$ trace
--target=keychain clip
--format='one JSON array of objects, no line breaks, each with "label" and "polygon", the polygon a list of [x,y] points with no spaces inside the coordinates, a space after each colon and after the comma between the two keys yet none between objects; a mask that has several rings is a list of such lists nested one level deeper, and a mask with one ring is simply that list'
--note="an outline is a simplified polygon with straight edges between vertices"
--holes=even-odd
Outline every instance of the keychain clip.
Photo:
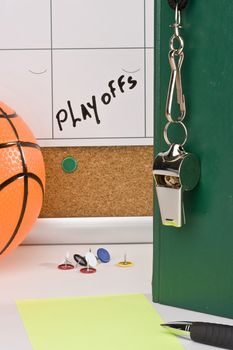
[{"label": "keychain clip", "polygon": [[[177,2],[175,10],[175,23],[170,27],[174,28],[174,32],[170,40],[170,48],[168,56],[171,72],[166,103],[165,114],[168,121],[164,128],[164,140],[170,148],[165,152],[161,152],[156,155],[154,163],[153,172],[156,186],[157,198],[163,225],[177,227],[181,227],[185,222],[185,214],[183,198],[183,192],[192,190],[198,183],[200,175],[200,166],[198,158],[193,154],[185,151],[183,147],[187,140],[188,134],[186,126],[183,122],[186,112],[185,98],[183,93],[181,75],[181,69],[184,58],[184,42],[179,33],[181,26],[181,17]],[[171,125],[178,127],[182,127],[184,134],[184,139],[182,143],[175,143],[171,141],[168,135],[168,130]],[[172,115],[172,106],[175,92],[180,113],[175,119]]]},{"label": "keychain clip", "polygon": [[[181,75],[181,69],[184,57],[183,49],[184,47],[184,42],[182,38],[179,34],[179,28],[181,28],[180,22],[181,18],[180,11],[178,11],[178,6],[177,4],[175,14],[175,22],[172,26],[175,31],[170,40],[170,50],[168,55],[170,67],[171,67],[171,72],[167,96],[165,113],[166,117],[169,122],[174,122],[181,121],[185,118],[186,112],[185,98],[183,93]],[[176,87],[177,102],[179,105],[180,115],[176,120],[172,116],[172,106],[174,95],[175,85]],[[175,47],[175,41],[179,42],[178,43],[178,47]]]}]

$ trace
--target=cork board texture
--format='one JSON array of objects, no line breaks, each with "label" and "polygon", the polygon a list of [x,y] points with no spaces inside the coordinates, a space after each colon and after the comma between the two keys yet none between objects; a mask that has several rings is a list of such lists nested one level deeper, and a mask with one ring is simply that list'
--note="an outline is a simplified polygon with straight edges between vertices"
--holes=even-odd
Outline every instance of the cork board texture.
[{"label": "cork board texture", "polygon": [[[126,216],[151,216],[153,204],[153,180],[152,176],[153,150],[152,146],[130,146],[126,147],[78,147],[56,148],[42,148],[46,169],[46,191],[43,206],[40,217],[91,217]],[[78,164],[77,170],[72,173],[67,173],[62,170],[61,163],[66,156],[71,156],[77,160]]]}]

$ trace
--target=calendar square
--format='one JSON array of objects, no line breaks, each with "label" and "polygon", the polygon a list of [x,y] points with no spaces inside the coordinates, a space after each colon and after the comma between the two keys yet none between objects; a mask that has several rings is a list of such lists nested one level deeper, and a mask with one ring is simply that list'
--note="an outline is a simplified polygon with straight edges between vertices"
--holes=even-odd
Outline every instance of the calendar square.
[{"label": "calendar square", "polygon": [[9,50],[0,50],[0,59],[1,63],[0,68],[0,80],[1,100],[8,104],[10,106],[25,120],[32,130],[37,138],[48,138],[52,137],[52,121],[51,98],[51,80],[50,51],[30,50],[17,50],[13,51]]},{"label": "calendar square", "polygon": [[53,48],[99,48],[106,47],[110,48],[115,47],[140,47],[144,46],[144,0],[107,0],[57,0],[53,2]]},{"label": "calendar square", "polygon": [[154,58],[154,50],[152,49],[146,49],[146,64],[145,68],[146,72],[146,137],[153,137],[154,121],[154,64],[153,66]]},{"label": "calendar square", "polygon": [[18,1],[14,0],[1,1],[1,13],[0,30],[1,36],[0,45],[0,49],[27,49],[50,48],[51,44],[50,39],[51,35],[50,28],[50,1],[46,0],[22,0]]},{"label": "calendar square", "polygon": [[148,47],[154,47],[154,1],[152,0],[148,0],[146,1],[145,2],[145,46]]},{"label": "calendar square", "polygon": [[97,50],[56,50],[53,57],[54,61],[53,66],[54,80],[53,84],[54,88],[54,116],[55,138],[111,138],[144,137],[145,132],[144,127],[145,122],[144,107],[144,49],[131,49]]}]

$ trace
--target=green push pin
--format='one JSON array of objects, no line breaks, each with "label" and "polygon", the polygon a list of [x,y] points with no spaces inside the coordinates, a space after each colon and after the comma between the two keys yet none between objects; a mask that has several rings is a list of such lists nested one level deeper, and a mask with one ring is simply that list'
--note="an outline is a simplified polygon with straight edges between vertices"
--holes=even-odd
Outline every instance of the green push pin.
[{"label": "green push pin", "polygon": [[73,157],[69,156],[69,157],[64,158],[61,165],[62,165],[62,168],[64,172],[70,173],[74,172],[77,168],[77,162]]}]

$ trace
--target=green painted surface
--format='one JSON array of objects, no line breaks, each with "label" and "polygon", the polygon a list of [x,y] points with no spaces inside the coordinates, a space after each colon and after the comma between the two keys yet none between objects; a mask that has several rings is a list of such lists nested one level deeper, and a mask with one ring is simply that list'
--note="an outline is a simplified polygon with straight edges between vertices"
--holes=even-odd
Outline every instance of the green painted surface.
[{"label": "green painted surface", "polygon": [[[182,13],[183,28],[181,34],[185,41],[185,58],[182,68],[183,89],[186,100],[187,114],[184,121],[188,129],[189,137],[184,149],[197,155],[201,163],[201,179],[198,186],[193,190],[184,194],[185,207],[187,224],[181,228],[167,227],[161,225],[157,202],[155,197],[154,222],[154,255],[153,296],[155,301],[162,303],[233,318],[233,159],[233,0],[209,0],[201,1],[189,0],[187,8]],[[164,114],[168,83],[170,74],[170,67],[168,61],[168,43],[173,30],[168,26],[174,22],[174,13],[168,5],[167,1],[157,0],[155,8],[156,35],[155,66],[155,152],[164,151],[167,147],[163,139],[163,129],[166,122]]]}]

